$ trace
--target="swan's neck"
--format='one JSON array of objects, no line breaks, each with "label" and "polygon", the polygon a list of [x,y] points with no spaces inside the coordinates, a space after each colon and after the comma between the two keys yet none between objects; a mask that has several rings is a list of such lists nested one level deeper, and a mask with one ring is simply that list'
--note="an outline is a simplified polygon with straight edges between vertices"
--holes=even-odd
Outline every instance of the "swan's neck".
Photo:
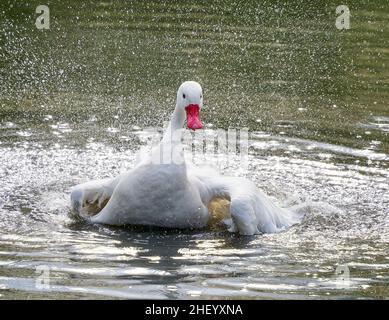
[{"label": "swan's neck", "polygon": [[171,120],[165,133],[162,140],[164,143],[169,142],[176,141],[180,141],[181,139],[182,129],[184,124],[185,118],[185,111],[180,108],[177,105],[172,115]]},{"label": "swan's neck", "polygon": [[[152,159],[158,162],[155,163],[162,164],[173,164],[180,165],[185,171],[185,161],[183,155],[183,150],[181,142],[182,134],[182,129],[185,119],[185,111],[180,108],[176,107],[171,118],[171,120],[158,147],[153,150]],[[184,170],[182,173],[186,174]]]}]

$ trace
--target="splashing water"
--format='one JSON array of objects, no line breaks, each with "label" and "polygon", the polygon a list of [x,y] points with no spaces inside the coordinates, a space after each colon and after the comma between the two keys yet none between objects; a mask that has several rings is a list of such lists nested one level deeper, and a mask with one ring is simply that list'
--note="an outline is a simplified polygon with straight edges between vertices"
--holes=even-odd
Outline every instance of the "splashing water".
[{"label": "splashing water", "polygon": [[[70,217],[69,189],[72,185],[92,179],[113,176],[130,168],[135,160],[137,151],[119,147],[123,132],[115,133],[118,145],[103,142],[113,133],[105,130],[101,141],[88,142],[83,146],[70,144],[76,140],[69,136],[83,134],[80,128],[66,131],[63,143],[49,142],[43,147],[43,142],[57,137],[50,125],[46,131],[36,131],[39,141],[23,136],[11,146],[3,146],[0,160],[4,164],[0,174],[3,185],[0,196],[1,244],[0,280],[3,285],[2,294],[7,297],[43,296],[66,297],[86,296],[90,297],[153,298],[227,297],[232,298],[250,298],[352,296],[384,296],[389,266],[387,262],[388,228],[389,172],[378,165],[363,166],[355,163],[356,159],[364,160],[356,150],[339,150],[338,146],[319,143],[257,133],[250,142],[249,167],[245,174],[281,205],[291,206],[305,215],[303,222],[282,233],[251,237],[241,237],[224,232],[161,230],[142,228],[116,228],[79,224]],[[38,290],[35,284],[39,265],[47,267],[50,273],[50,286],[46,291]],[[338,265],[348,265],[351,277],[347,286],[339,286],[335,271]],[[150,130],[127,131],[129,141],[145,139],[150,136]],[[239,162],[230,159],[221,170],[225,174],[236,174],[239,170]],[[329,157],[320,157],[320,153],[327,153]],[[218,155],[208,154],[210,160]],[[5,131],[13,135],[13,128]]]}]

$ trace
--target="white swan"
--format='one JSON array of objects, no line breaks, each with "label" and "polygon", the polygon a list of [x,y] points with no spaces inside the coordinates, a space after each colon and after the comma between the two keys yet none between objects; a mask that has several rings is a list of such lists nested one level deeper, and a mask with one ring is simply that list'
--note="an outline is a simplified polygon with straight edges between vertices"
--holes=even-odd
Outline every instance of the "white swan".
[{"label": "white swan", "polygon": [[160,143],[149,156],[145,157],[131,170],[115,178],[93,181],[75,186],[72,190],[71,197],[72,207],[77,214],[93,223],[99,223],[111,225],[143,225],[176,228],[203,228],[212,223],[223,222],[230,232],[238,232],[244,235],[277,232],[299,221],[297,215],[290,211],[276,206],[250,181],[243,178],[225,177],[209,169],[199,168],[185,162],[181,140],[181,133],[186,118],[188,128],[194,130],[202,128],[199,114],[203,103],[202,88],[196,81],[186,81],[178,89],[176,106],[169,125]]}]

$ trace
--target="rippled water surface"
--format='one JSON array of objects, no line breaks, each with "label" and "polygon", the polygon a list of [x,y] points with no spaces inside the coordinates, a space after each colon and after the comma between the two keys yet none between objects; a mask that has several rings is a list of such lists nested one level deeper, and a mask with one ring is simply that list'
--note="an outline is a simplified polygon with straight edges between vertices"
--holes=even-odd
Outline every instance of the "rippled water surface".
[{"label": "rippled water surface", "polygon": [[[162,298],[236,298],[240,299],[317,298],[389,298],[389,87],[388,6],[386,1],[355,1],[350,30],[341,32],[335,28],[335,1],[265,1],[260,4],[249,1],[239,5],[231,1],[189,1],[109,2],[51,1],[51,30],[36,30],[34,25],[36,1],[1,1],[0,14],[0,299],[27,298]],[[302,222],[281,233],[246,237],[207,230],[167,230],[133,227],[121,228],[87,225],[70,217],[69,190],[73,185],[93,179],[114,176],[132,167],[139,148],[151,142],[173,110],[177,86],[187,78],[202,82],[207,102],[202,113],[207,130],[232,127],[250,128],[249,166],[246,171],[234,157],[206,154],[207,162],[219,162],[221,173],[249,177],[278,204],[294,208],[305,215]]]}]

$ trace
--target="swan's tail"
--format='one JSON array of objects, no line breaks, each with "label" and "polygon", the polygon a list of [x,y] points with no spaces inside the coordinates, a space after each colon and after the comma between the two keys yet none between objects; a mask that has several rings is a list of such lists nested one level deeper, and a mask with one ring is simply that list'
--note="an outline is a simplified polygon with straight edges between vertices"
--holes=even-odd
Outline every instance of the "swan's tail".
[{"label": "swan's tail", "polygon": [[257,190],[254,203],[255,211],[257,219],[257,228],[259,233],[273,233],[282,231],[297,223],[301,222],[304,215],[290,208],[282,208],[278,206],[267,196],[261,192],[262,191]]}]

